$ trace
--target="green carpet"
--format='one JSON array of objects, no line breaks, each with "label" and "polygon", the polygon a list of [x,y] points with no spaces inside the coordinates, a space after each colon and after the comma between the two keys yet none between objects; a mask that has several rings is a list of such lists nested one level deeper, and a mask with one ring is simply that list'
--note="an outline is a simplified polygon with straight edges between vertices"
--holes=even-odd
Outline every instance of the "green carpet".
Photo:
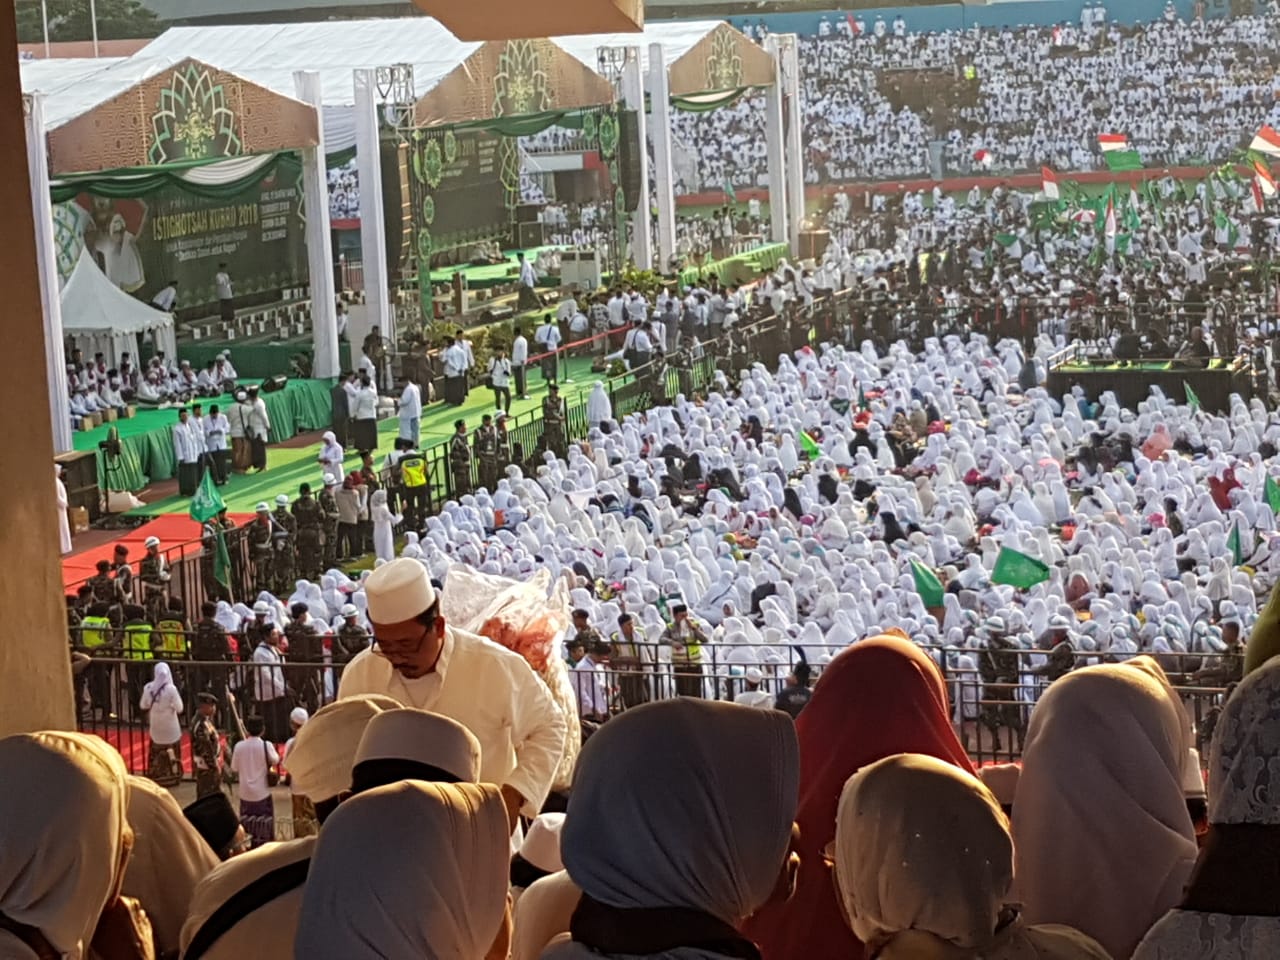
[{"label": "green carpet", "polygon": [[552,247],[539,247],[521,251],[514,250],[504,251],[507,261],[503,264],[472,266],[456,266],[439,268],[431,271],[430,278],[432,284],[450,284],[455,273],[462,273],[467,280],[469,289],[485,289],[505,283],[514,283],[518,278],[518,267],[517,252],[525,252],[527,257],[535,261],[540,251]]},{"label": "green carpet", "polygon": [[[316,459],[320,448],[317,444],[302,448],[268,447],[268,470],[259,474],[232,475],[221,491],[230,512],[252,512],[258,501],[272,501],[280,492],[295,497],[300,484],[306,482],[317,488],[322,476]],[[490,390],[477,386],[471,390],[466,404],[461,407],[447,407],[439,401],[425,408],[420,427],[422,445],[426,447],[445,442],[453,432],[453,423],[460,418],[467,420],[469,430],[478,425],[481,416],[494,410],[493,396]],[[569,360],[569,372],[573,382],[561,385],[561,396],[570,404],[577,402],[578,394],[587,392],[596,379],[590,372],[591,358],[577,358]],[[537,409],[546,391],[540,375],[533,370],[528,384],[530,399],[525,401],[512,400],[511,415],[515,417]],[[132,515],[147,516],[169,513],[187,513],[190,498],[174,495],[133,511]],[[375,462],[380,466],[398,432],[398,419],[394,417],[379,422],[379,449]],[[353,450],[345,462],[348,471],[358,466],[359,460]]]},{"label": "green carpet", "polygon": [[[177,420],[177,407],[165,409],[139,409],[135,417],[100,426],[92,431],[75,433],[72,444],[76,450],[96,450],[114,425],[123,444],[119,467],[108,480],[103,454],[98,454],[98,474],[100,487],[113,489],[140,490],[151,481],[168,479],[176,475],[176,462],[172,442],[172,426]],[[263,395],[271,422],[271,443],[280,443],[302,432],[320,429],[331,422],[330,382],[316,380],[291,380],[283,391]],[[205,411],[216,402],[224,411],[234,400],[230,395],[201,401]]]},{"label": "green carpet", "polygon": [[[194,369],[199,371],[222,351],[228,350],[238,376],[243,382],[260,381],[274,375],[291,371],[291,358],[300,353],[311,359],[313,353],[313,341],[310,334],[285,341],[276,341],[270,336],[235,341],[182,339],[178,343],[178,359],[190,361]],[[341,369],[352,369],[352,345],[345,340],[339,340],[339,361]]]}]

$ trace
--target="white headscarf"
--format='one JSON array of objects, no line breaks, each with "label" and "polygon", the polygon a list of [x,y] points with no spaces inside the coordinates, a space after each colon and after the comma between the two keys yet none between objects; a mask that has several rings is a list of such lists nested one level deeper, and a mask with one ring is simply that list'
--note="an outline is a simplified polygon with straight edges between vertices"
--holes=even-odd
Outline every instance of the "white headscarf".
[{"label": "white headscarf", "polygon": [[430,960],[481,960],[492,946],[504,919],[509,875],[510,829],[499,788],[486,784],[433,784],[417,781],[404,781],[362,793],[343,804],[328,818],[316,846],[303,899],[294,956],[300,960],[356,960],[388,957]]},{"label": "white headscarf", "polygon": [[1143,935],[1180,898],[1198,852],[1183,794],[1181,773],[1190,743],[1189,722],[1156,661],[1144,655],[1122,664],[1085,667],[1053,683],[1034,709],[1028,731],[1013,818],[1018,898],[1025,904],[1028,923],[1066,923],[1097,939],[1114,957],[1128,958]]},{"label": "white headscarf", "polygon": [[1013,879],[1013,847],[1007,820],[994,797],[977,778],[947,762],[919,754],[899,754],[865,767],[848,780],[841,795],[836,822],[835,864],[840,894],[854,935],[880,958],[923,957],[1013,960],[1026,956],[1110,960],[1100,946],[1074,931],[1029,929],[1016,920],[1007,898]]},{"label": "white headscarf", "polygon": [[[46,732],[11,736],[0,741],[0,805],[0,912],[12,920],[38,929],[55,949],[72,960],[84,957],[102,911],[114,898],[120,876],[128,827],[126,816],[126,770],[120,755],[99,738],[74,733]],[[27,958],[32,953],[9,934],[0,932],[0,958]]]},{"label": "white headscarf", "polygon": [[152,923],[157,950],[167,953],[178,950],[180,933],[196,884],[218,865],[218,858],[187,819],[169,791],[142,777],[130,776],[128,780],[127,818],[134,833],[134,841],[121,892],[139,900]]},{"label": "white headscarf", "polygon": [[[783,713],[682,697],[625,711],[590,738],[581,755],[561,840],[562,859],[573,881],[595,901],[616,908],[672,907],[698,910],[733,926],[758,909],[774,889],[787,852],[798,797],[799,750],[793,725]],[[641,757],[647,766],[646,776],[638,780],[627,772]],[[586,947],[575,943],[569,956],[588,955]],[[674,950],[660,956],[689,956],[687,950]]]}]

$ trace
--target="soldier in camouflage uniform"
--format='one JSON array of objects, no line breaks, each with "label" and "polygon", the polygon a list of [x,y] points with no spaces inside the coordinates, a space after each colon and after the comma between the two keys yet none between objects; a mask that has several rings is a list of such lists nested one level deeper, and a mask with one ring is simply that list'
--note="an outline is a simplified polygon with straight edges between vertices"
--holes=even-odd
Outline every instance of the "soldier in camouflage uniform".
[{"label": "soldier in camouflage uniform", "polygon": [[221,790],[220,752],[221,748],[218,732],[213,720],[217,709],[217,698],[209,693],[201,692],[197,694],[198,700],[197,718],[191,729],[191,740],[197,799]]},{"label": "soldier in camouflage uniform", "polygon": [[470,474],[471,454],[467,439],[466,422],[458,419],[455,423],[455,432],[450,441],[449,452],[449,461],[453,484],[453,495],[457,497],[470,492]]},{"label": "soldier in camouflage uniform", "polygon": [[292,515],[297,525],[297,547],[298,567],[304,577],[313,580],[318,580],[323,569],[323,530],[324,518],[323,511],[319,504],[312,496],[309,484],[303,483],[299,489],[299,498],[293,504]]},{"label": "soldier in camouflage uniform", "polygon": [[323,537],[324,565],[326,569],[336,566],[338,557],[338,544],[339,514],[335,492],[341,485],[339,479],[327,473],[324,479],[325,485],[319,496],[318,502],[322,513],[323,521],[322,531]]},{"label": "soldier in camouflage uniform", "polygon": [[479,481],[481,486],[491,492],[496,490],[500,469],[498,454],[498,441],[497,430],[493,424],[491,415],[485,414],[482,419],[482,424],[475,435],[474,446],[479,465]]},{"label": "soldier in camouflage uniform", "polygon": [[164,619],[170,574],[166,560],[159,550],[160,540],[154,536],[146,538],[145,545],[147,551],[140,563],[139,576],[142,597],[150,619],[154,624]]},{"label": "soldier in camouflage uniform", "polygon": [[1000,734],[1002,727],[1009,730],[1009,750],[1013,751],[1015,742],[1020,749],[1023,736],[1022,712],[1017,702],[1019,674],[1018,644],[1006,635],[1003,618],[991,617],[983,625],[987,634],[986,647],[979,655],[979,672],[983,682],[983,699],[985,703],[981,710],[980,720],[994,736],[996,751],[1002,750]]},{"label": "soldier in camouflage uniform", "polygon": [[332,659],[335,670],[335,684],[340,677],[342,667],[363,650],[367,649],[371,641],[371,636],[358,622],[358,610],[353,604],[345,604],[340,611],[344,621],[337,631],[332,650]]},{"label": "soldier in camouflage uniform", "polygon": [[256,516],[246,533],[253,570],[255,589],[259,592],[272,591],[275,585],[274,574],[273,524],[270,508],[263,502],[256,505]]},{"label": "soldier in camouflage uniform", "polygon": [[295,565],[295,545],[297,541],[297,522],[289,510],[289,501],[287,495],[281,494],[276,497],[276,509],[271,516],[273,524],[273,546],[275,587],[274,592],[282,596],[287,596],[293,590]]},{"label": "soldier in camouflage uniform", "polygon": [[[215,602],[207,601],[202,606],[202,618],[196,625],[190,647],[191,659],[199,663],[230,663],[232,656],[227,634],[221,625],[214,619],[217,610]],[[201,666],[193,669],[193,684],[195,693],[212,693],[220,704],[225,697],[229,676],[228,667]]]},{"label": "soldier in camouflage uniform", "polygon": [[564,415],[564,406],[559,396],[558,385],[553,383],[548,386],[548,393],[542,402],[542,413],[544,428],[543,434],[545,449],[552,452],[557,456],[563,457],[565,452]]},{"label": "soldier in camouflage uniform", "polygon": [[209,599],[230,601],[231,597],[226,587],[216,579],[215,568],[217,549],[217,536],[221,525],[216,518],[211,518],[202,525],[202,551],[200,559],[201,578],[205,595]]},{"label": "soldier in camouflage uniform", "polygon": [[288,672],[287,679],[295,703],[303,706],[312,713],[322,705],[322,694],[323,646],[317,623],[311,618],[307,604],[299,602],[292,605],[290,609],[291,622],[285,629],[285,635],[289,642],[289,662],[296,664],[313,664],[315,669],[293,669]]}]

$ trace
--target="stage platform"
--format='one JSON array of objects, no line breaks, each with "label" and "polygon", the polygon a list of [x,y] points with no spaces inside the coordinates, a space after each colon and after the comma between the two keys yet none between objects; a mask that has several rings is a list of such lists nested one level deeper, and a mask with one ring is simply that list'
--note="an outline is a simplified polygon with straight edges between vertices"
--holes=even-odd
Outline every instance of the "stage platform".
[{"label": "stage platform", "polygon": [[1248,363],[1215,358],[1207,369],[1194,369],[1165,361],[1141,362],[1120,366],[1114,361],[1092,363],[1075,360],[1054,368],[1049,372],[1046,387],[1053,396],[1060,397],[1076,385],[1081,386],[1090,401],[1095,401],[1103,392],[1112,391],[1123,408],[1134,409],[1150,396],[1150,387],[1156,386],[1177,403],[1186,403],[1186,387],[1190,387],[1206,411],[1224,412],[1229,409],[1229,396],[1237,392],[1247,403],[1252,397],[1252,378]]},{"label": "stage platform", "polygon": [[[138,409],[135,417],[105,424],[91,431],[75,433],[73,439],[74,450],[97,452],[98,479],[101,489],[140,490],[152,481],[168,479],[176,475],[176,461],[172,440],[172,425],[177,421],[178,406],[165,409]],[[271,424],[270,443],[279,443],[303,432],[322,429],[331,423],[330,380],[290,380],[283,391],[263,394]],[[118,429],[122,447],[118,473],[109,478],[106,474],[105,458],[97,446],[106,438],[111,426]],[[235,399],[230,395],[200,400],[205,413],[213,403],[225,410]]]},{"label": "stage platform", "polygon": [[[232,364],[241,380],[245,383],[262,380],[281,373],[288,375],[292,358],[299,353],[311,358],[313,354],[313,338],[308,334],[285,341],[279,341],[267,336],[229,341],[223,340],[198,340],[178,338],[178,359],[190,361],[194,370],[198,372],[221,352],[228,351]],[[352,369],[352,345],[343,338],[339,343],[339,363],[341,369]],[[358,345],[354,352],[360,353]]]},{"label": "stage platform", "polygon": [[[524,252],[528,258],[536,262],[538,254],[543,250],[557,249],[556,247],[544,246],[521,251],[516,249],[503,251],[507,262],[500,264],[473,266],[463,264],[435,269],[430,272],[430,280],[432,284],[450,284],[455,273],[462,273],[467,280],[468,288],[472,290],[486,289],[508,283],[516,283],[519,271],[517,253]],[[539,284],[552,285],[551,278],[539,278]]]}]

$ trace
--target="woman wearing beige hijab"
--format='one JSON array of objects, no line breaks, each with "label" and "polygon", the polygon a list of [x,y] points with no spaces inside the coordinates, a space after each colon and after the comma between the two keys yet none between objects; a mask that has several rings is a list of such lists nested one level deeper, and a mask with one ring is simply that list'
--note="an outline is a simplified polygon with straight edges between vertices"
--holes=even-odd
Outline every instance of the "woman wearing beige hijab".
[{"label": "woman wearing beige hijab", "polygon": [[1007,819],[992,794],[972,775],[948,763],[920,754],[900,754],[865,767],[847,781],[840,798],[832,856],[841,906],[854,935],[865,945],[868,957],[895,960],[1110,960],[1098,943],[1068,927],[1027,927],[1009,897],[1013,876],[1013,847]]},{"label": "woman wearing beige hijab", "polygon": [[1135,960],[1271,960],[1280,956],[1280,778],[1273,782],[1280,767],[1280,659],[1272,658],[1247,675],[1231,696],[1216,726],[1209,756],[1209,831],[1184,899],[1149,931],[1135,953]]},{"label": "woman wearing beige hijab", "polygon": [[294,951],[296,960],[483,960],[503,923],[507,897],[510,849],[509,824],[500,791],[491,785],[402,782],[369,790],[345,802],[328,818],[316,844],[305,891]]},{"label": "woman wearing beige hijab", "polygon": [[[116,920],[120,886],[132,839],[126,816],[126,770],[119,754],[100,739],[80,734],[45,732],[17,735],[0,740],[0,846],[0,960],[29,960],[51,956],[64,960],[84,959],[104,914]],[[140,942],[132,956],[150,957],[150,930],[143,916],[136,918]]]},{"label": "woman wearing beige hijab", "polygon": [[1117,960],[1127,960],[1151,925],[1180,900],[1198,851],[1182,788],[1182,769],[1190,743],[1189,720],[1160,667],[1150,657],[1139,657],[1124,664],[1092,666],[1074,672],[1053,683],[1035,708],[1028,729],[1013,818],[1017,882],[1015,891],[1029,923],[1065,923],[1095,938]]}]

